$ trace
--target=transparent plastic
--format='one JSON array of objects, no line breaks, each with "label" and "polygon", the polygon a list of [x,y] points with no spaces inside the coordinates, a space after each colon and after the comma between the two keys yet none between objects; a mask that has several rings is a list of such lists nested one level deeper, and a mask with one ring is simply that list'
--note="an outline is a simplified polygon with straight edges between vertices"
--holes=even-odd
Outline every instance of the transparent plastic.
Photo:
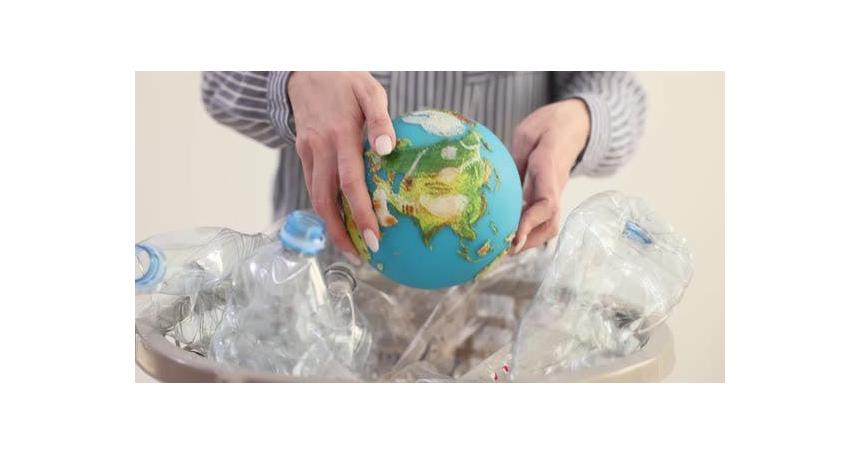
[{"label": "transparent plastic", "polygon": [[512,352],[511,377],[515,380],[546,380],[555,375],[571,372],[631,353],[642,346],[648,339],[648,332],[665,320],[673,306],[679,302],[692,277],[693,262],[685,240],[668,224],[662,221],[644,201],[615,192],[604,192],[591,197],[570,213],[560,234],[555,254],[534,300],[519,325]]},{"label": "transparent plastic", "polygon": [[497,362],[496,353],[506,348],[509,355],[517,323],[531,300],[530,294],[516,299],[517,287],[535,287],[523,285],[538,280],[548,266],[551,251],[541,247],[525,251],[518,255],[505,258],[478,281],[444,290],[421,290],[399,287],[392,293],[396,297],[418,307],[431,309],[392,371],[382,379],[391,381],[428,382],[503,380],[508,377],[509,367],[505,361]]},{"label": "transparent plastic", "polygon": [[321,380],[437,382],[468,381],[552,381],[641,349],[654,328],[663,322],[680,299],[692,276],[692,259],[683,239],[640,200],[612,192],[593,196],[570,213],[554,248],[538,247],[504,259],[474,282],[442,290],[413,289],[393,283],[367,264],[352,268],[341,254],[325,243],[323,222],[310,212],[295,212],[263,234],[248,235],[221,228],[201,228],[156,236],[136,246],[137,319],[153,326],[180,347],[230,366]]},{"label": "transparent plastic", "polygon": [[263,234],[244,234],[227,228],[203,227],[164,233],[149,238],[135,245],[135,266],[136,318],[159,329],[179,347],[203,355],[214,330],[220,323],[229,288],[224,285],[223,280],[237,264],[246,258],[261,246],[272,242],[272,238]]},{"label": "transparent plastic", "polygon": [[293,212],[281,230],[281,243],[266,245],[237,267],[231,278],[230,293],[221,325],[213,336],[209,351],[213,360],[245,368],[299,376],[333,379],[357,379],[357,367],[365,362],[371,342],[361,316],[356,313],[352,295],[353,282],[347,277],[333,275],[327,285],[314,254],[321,250],[320,235],[325,236],[322,220],[307,212]]}]

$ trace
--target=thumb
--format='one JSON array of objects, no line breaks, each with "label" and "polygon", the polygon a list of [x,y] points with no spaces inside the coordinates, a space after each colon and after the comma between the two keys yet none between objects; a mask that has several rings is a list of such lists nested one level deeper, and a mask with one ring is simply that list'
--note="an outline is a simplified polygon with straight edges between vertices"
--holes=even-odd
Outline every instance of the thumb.
[{"label": "thumb", "polygon": [[[559,193],[556,188],[551,177],[551,163],[539,160],[529,160],[529,165],[526,174],[526,188],[524,192],[526,207],[522,214],[515,238],[513,255],[518,253],[525,245],[533,230],[537,228],[555,216],[559,208]],[[537,156],[542,155],[538,152]]]}]

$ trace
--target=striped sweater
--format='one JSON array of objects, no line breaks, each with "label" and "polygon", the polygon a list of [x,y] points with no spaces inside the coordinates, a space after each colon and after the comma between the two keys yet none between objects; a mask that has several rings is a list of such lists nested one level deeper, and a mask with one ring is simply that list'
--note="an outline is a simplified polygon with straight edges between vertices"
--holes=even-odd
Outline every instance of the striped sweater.
[{"label": "striped sweater", "polygon": [[[460,112],[485,125],[497,134],[510,149],[515,126],[532,111],[550,102],[574,98],[582,99],[590,111],[591,129],[586,147],[571,175],[603,176],[612,174],[631,157],[643,132],[645,113],[645,93],[633,74],[626,72],[472,72],[371,72],[388,93],[390,116],[394,117],[403,113],[424,108],[446,109]],[[295,129],[286,88],[290,72],[241,71],[237,72],[204,72],[202,78],[202,96],[205,107],[214,119],[263,144],[280,150],[280,162],[274,185],[274,214],[277,219],[294,209],[311,207],[298,157],[295,151]]]}]

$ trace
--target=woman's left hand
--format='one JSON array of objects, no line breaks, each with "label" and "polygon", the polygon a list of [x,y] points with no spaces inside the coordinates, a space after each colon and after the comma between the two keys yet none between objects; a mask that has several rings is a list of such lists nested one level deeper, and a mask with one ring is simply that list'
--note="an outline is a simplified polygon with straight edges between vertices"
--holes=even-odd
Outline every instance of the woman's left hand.
[{"label": "woman's left hand", "polygon": [[590,129],[590,116],[586,104],[581,99],[571,99],[546,105],[534,111],[519,124],[514,133],[512,155],[517,165],[523,185],[524,209],[513,245],[512,254],[544,243],[556,235],[559,229],[560,205],[562,192],[569,178],[572,166],[586,145]]}]

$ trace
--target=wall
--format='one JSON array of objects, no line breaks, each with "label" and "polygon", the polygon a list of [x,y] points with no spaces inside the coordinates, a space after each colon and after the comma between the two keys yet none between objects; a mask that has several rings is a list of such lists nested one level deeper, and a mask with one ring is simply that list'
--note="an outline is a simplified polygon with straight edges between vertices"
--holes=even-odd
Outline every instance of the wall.
[{"label": "wall", "polygon": [[200,73],[150,72],[136,74],[136,132],[135,181],[136,227],[135,238],[139,240],[161,231],[200,225],[226,226],[245,231],[258,231],[267,226],[271,217],[271,192],[273,176],[277,163],[277,152],[242,136],[212,120],[204,110],[200,97]]},{"label": "wall", "polygon": [[[676,365],[668,381],[724,381],[724,73],[648,73],[639,73],[649,97],[648,120],[641,150],[620,173],[610,179],[573,179],[564,192],[566,211],[596,192],[614,188],[644,198],[688,237],[696,262],[696,273],[685,298],[668,322],[675,336]],[[160,231],[200,225],[220,225],[246,231],[260,231],[270,223],[272,178],[277,164],[276,152],[245,138],[211,120],[203,109],[199,94],[199,73],[137,73],[136,78],[136,211],[135,238],[139,240]]]}]

